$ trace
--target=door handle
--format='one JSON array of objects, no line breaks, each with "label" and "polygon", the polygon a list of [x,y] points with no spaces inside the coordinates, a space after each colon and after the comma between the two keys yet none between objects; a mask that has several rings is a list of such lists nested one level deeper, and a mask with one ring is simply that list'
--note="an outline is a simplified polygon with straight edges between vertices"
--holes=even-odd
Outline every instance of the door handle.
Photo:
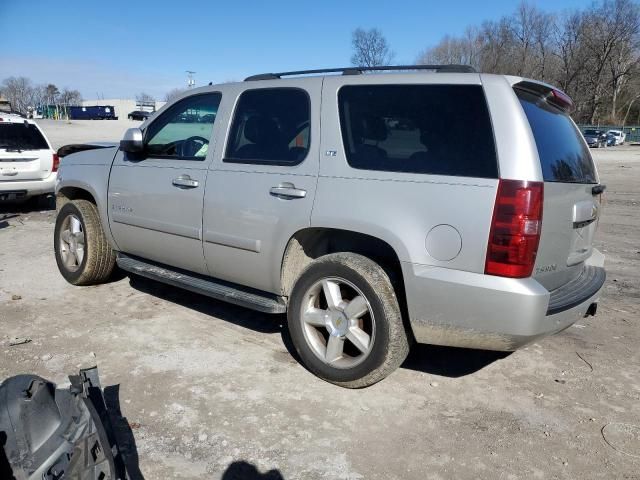
[{"label": "door handle", "polygon": [[182,175],[172,180],[172,184],[177,187],[184,189],[197,188],[199,184],[198,180],[191,179],[190,175]]},{"label": "door handle", "polygon": [[286,182],[274,187],[270,187],[270,194],[273,196],[290,199],[301,198],[306,198],[306,190],[296,188],[292,183]]}]

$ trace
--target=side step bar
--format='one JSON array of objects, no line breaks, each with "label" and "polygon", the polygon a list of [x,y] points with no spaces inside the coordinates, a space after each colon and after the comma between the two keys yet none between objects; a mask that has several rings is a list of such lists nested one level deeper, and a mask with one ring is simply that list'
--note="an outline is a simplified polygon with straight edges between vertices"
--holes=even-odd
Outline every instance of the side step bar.
[{"label": "side step bar", "polygon": [[286,304],[283,298],[272,294],[251,289],[201,275],[129,256],[118,252],[117,259],[117,265],[123,270],[154,280],[227,302],[262,312],[275,314],[286,313]]}]

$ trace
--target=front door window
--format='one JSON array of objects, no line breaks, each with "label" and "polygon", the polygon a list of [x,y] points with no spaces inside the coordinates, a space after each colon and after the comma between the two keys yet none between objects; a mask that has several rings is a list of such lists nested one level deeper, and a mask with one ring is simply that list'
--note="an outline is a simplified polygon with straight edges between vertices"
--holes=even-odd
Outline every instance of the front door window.
[{"label": "front door window", "polygon": [[150,125],[147,131],[145,152],[147,156],[157,158],[196,160],[203,160],[206,156],[221,98],[221,93],[210,93],[193,96],[183,99],[171,107]]}]

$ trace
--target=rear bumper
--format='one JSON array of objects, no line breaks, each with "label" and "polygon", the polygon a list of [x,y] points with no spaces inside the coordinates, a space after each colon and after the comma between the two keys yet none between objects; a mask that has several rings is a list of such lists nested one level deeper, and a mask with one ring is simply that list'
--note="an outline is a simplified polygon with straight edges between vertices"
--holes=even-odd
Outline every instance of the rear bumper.
[{"label": "rear bumper", "polygon": [[57,176],[57,172],[53,172],[47,178],[40,180],[9,181],[1,180],[0,183],[0,196],[15,192],[21,193],[21,198],[24,198],[44,194],[53,193],[55,189],[55,185]]},{"label": "rear bumper", "polygon": [[604,256],[594,248],[594,253],[587,263],[581,276],[557,290],[550,292],[533,278],[512,279],[426,266],[403,263],[403,269],[410,321],[415,338],[420,343],[493,350],[512,351],[537,339],[563,330],[584,316],[592,304],[597,302],[605,279]]}]

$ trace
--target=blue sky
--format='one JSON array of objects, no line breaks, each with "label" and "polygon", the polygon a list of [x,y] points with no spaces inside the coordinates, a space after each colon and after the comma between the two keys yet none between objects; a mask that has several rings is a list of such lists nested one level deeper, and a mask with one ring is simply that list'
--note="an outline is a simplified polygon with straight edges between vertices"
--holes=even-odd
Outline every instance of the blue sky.
[{"label": "blue sky", "polygon": [[[59,86],[79,89],[85,98],[126,98],[144,90],[161,100],[169,89],[186,86],[186,70],[194,70],[197,85],[241,79],[251,74],[272,71],[343,66],[348,65],[351,53],[351,31],[357,27],[382,29],[395,53],[396,63],[412,63],[420,51],[436,43],[444,34],[459,35],[466,26],[511,13],[517,4],[515,0],[402,1],[298,0],[241,1],[189,0],[182,1],[64,0],[0,0],[0,80],[11,75],[30,77],[35,83],[52,82]],[[529,2],[549,12],[584,7],[588,0],[533,0]]]}]

